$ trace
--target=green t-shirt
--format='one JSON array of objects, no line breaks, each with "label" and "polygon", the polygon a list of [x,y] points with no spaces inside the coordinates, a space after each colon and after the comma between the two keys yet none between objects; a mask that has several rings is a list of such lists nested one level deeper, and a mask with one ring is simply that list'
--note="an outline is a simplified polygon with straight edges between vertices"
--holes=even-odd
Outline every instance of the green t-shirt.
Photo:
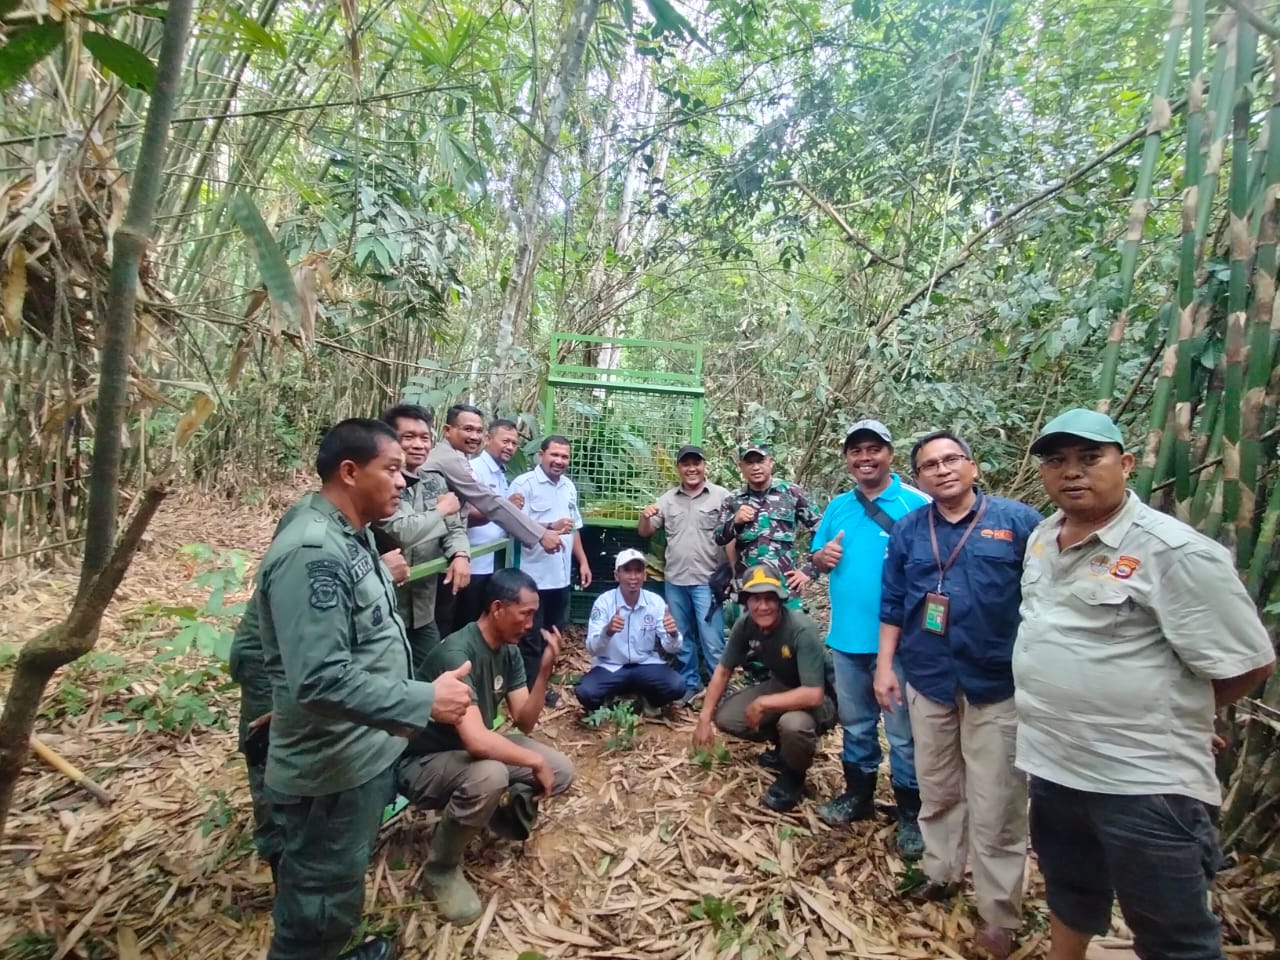
[{"label": "green t-shirt", "polygon": [[748,616],[744,615],[735,623],[720,662],[731,671],[752,659],[762,662],[774,678],[789,687],[825,687],[829,654],[817,624],[804,613],[783,607],[778,627],[772,633],[764,634]]},{"label": "green t-shirt", "polygon": [[[470,685],[486,727],[492,729],[499,706],[510,691],[526,687],[526,675],[518,647],[513,644],[505,644],[495,651],[485,642],[477,623],[471,623],[444,639],[427,658],[424,677],[432,681],[445,671],[455,669],[469,660],[473,666],[464,681]],[[420,754],[464,749],[454,726],[432,722],[408,746],[407,753]]]}]

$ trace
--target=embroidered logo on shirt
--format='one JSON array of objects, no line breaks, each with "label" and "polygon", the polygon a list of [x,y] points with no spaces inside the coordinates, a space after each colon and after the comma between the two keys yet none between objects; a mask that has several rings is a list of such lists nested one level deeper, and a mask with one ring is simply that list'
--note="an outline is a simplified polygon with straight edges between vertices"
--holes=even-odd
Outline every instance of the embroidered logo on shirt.
[{"label": "embroidered logo on shirt", "polygon": [[384,620],[384,617],[381,604],[379,602],[373,609],[371,616],[372,626],[377,627],[381,626]]},{"label": "embroidered logo on shirt", "polygon": [[1128,555],[1119,557],[1109,571],[1112,576],[1118,579],[1127,580],[1135,573],[1141,563],[1140,559]]},{"label": "embroidered logo on shirt", "polygon": [[989,539],[993,539],[1008,542],[1012,542],[1014,539],[1013,531],[1008,529],[997,529],[985,528],[980,531],[980,535],[984,538]]},{"label": "embroidered logo on shirt", "polygon": [[787,645],[783,645],[780,652],[782,657],[785,659],[788,659],[792,657],[792,653],[791,648]]},{"label": "embroidered logo on shirt", "polygon": [[1108,555],[1100,554],[1095,556],[1091,559],[1089,564],[1090,572],[1097,576],[1101,576],[1109,570],[1112,564],[1112,560]]},{"label": "embroidered logo on shirt", "polygon": [[652,614],[646,614],[644,617],[643,622],[646,627],[652,626],[656,620]]},{"label": "embroidered logo on shirt", "polygon": [[495,676],[493,683],[493,692],[498,695],[502,692],[504,685],[504,677],[500,674]]}]

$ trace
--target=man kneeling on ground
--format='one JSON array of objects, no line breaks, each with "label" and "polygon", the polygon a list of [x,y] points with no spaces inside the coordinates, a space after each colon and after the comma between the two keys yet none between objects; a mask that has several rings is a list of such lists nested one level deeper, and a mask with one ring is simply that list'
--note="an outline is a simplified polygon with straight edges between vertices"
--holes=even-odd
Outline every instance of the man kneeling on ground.
[{"label": "man kneeling on ground", "polygon": [[[722,658],[711,679],[694,736],[694,746],[707,747],[714,741],[712,722],[730,736],[757,742],[771,741],[778,750],[765,752],[760,763],[780,771],[761,802],[779,813],[793,809],[804,794],[806,774],[816,754],[818,739],[836,723],[836,706],[826,690],[830,659],[817,624],[802,612],[784,607],[789,593],[776,566],[765,564],[748,569],[739,595],[748,615],[735,623]],[[771,678],[735,693],[720,703],[733,670],[752,659],[765,664]]]},{"label": "man kneeling on ground", "polygon": [[[524,666],[517,644],[531,625],[539,602],[536,584],[528,574],[516,569],[497,570],[486,586],[485,607],[480,619],[447,637],[428,657],[426,675],[432,678],[470,659],[473,671],[464,679],[473,688],[475,700],[456,728],[433,722],[409,744],[398,770],[398,790],[419,806],[445,811],[435,828],[424,872],[424,884],[440,915],[449,922],[468,923],[480,915],[482,907],[478,896],[462,874],[461,861],[466,845],[487,826],[512,785],[521,784],[536,787],[540,799],[563,793],[573,781],[573,766],[569,758],[529,737],[542,710],[549,677],[560,649],[561,637],[556,629],[542,630],[546,645],[535,682],[527,690]],[[522,733],[499,734],[493,727],[503,699],[510,717]]]},{"label": "man kneeling on ground", "polygon": [[586,648],[593,656],[592,667],[575,687],[575,694],[585,710],[592,711],[613,698],[631,695],[642,697],[646,711],[658,708],[679,699],[685,692],[683,677],[660,657],[658,647],[673,655],[682,649],[682,638],[664,600],[655,593],[642,589],[646,574],[644,554],[634,549],[624,549],[617,556],[614,569],[618,587],[600,595],[594,602],[586,633]]}]

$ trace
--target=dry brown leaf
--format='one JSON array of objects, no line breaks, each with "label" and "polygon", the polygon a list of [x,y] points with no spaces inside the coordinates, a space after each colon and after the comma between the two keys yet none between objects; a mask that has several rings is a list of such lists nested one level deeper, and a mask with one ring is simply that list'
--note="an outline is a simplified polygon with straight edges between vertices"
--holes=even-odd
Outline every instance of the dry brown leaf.
[{"label": "dry brown leaf", "polygon": [[190,408],[180,419],[175,429],[174,436],[174,444],[176,448],[184,447],[216,407],[216,403],[212,397],[207,394],[199,393],[195,398]]},{"label": "dry brown leaf", "polygon": [[6,334],[11,337],[17,336],[21,330],[22,312],[27,289],[27,253],[21,243],[15,243],[10,250],[3,279],[0,283],[0,301],[2,305],[3,326]]}]

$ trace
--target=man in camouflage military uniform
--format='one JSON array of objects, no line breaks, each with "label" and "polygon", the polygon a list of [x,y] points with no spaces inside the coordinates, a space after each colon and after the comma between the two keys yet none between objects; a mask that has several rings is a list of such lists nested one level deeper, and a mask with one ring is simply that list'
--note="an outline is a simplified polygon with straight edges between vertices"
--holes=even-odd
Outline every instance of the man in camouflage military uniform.
[{"label": "man in camouflage military uniform", "polygon": [[801,486],[773,478],[774,463],[768,444],[754,440],[739,449],[739,466],[746,486],[723,501],[715,534],[716,543],[721,545],[736,544],[735,578],[740,584],[747,569],[762,564],[772,564],[783,574],[790,594],[788,607],[799,607],[799,590],[817,573],[811,562],[800,564],[797,540],[798,528],[803,527],[812,535],[820,520]]},{"label": "man in camouflage military uniform", "polygon": [[395,516],[376,523],[375,530],[386,538],[380,545],[383,549],[393,545],[401,549],[408,564],[413,566],[443,557],[451,562],[444,576],[433,575],[417,580],[398,589],[399,610],[405,621],[412,654],[414,675],[420,679],[428,654],[440,643],[441,633],[436,621],[437,594],[441,586],[455,593],[466,586],[470,578],[469,542],[459,512],[461,505],[457,496],[449,491],[444,477],[439,472],[422,470],[432,447],[432,418],[430,412],[418,405],[402,404],[386,409],[381,418],[397,433],[405,458],[404,472],[406,484]]},{"label": "man in camouflage military uniform", "polygon": [[[395,432],[379,420],[353,419],[336,424],[321,441],[315,465],[323,485],[271,544],[257,574],[262,650],[272,689],[272,720],[266,772],[267,793],[284,831],[269,960],[335,960],[360,922],[365,877],[384,806],[395,793],[395,764],[411,736],[433,720],[457,724],[471,704],[471,692],[463,680],[471,665],[441,674],[432,684],[410,679],[410,653],[391,578],[377,553],[368,525],[395,513],[404,484],[403,457]],[[391,960],[395,953],[388,940],[373,940],[346,954],[349,960]]]},{"label": "man in camouflage military uniform", "polygon": [[[271,683],[266,671],[260,633],[261,617],[258,594],[256,589],[248,601],[231,643],[228,669],[230,677],[242,688],[238,727],[238,743],[245,760],[255,826],[254,844],[260,858],[269,864],[274,883],[283,846],[283,828],[266,794],[265,779],[272,707]],[[381,559],[396,583],[402,582],[409,572],[400,550],[396,549],[382,555]],[[272,541],[319,494],[307,494],[284,514],[272,534]]]}]

